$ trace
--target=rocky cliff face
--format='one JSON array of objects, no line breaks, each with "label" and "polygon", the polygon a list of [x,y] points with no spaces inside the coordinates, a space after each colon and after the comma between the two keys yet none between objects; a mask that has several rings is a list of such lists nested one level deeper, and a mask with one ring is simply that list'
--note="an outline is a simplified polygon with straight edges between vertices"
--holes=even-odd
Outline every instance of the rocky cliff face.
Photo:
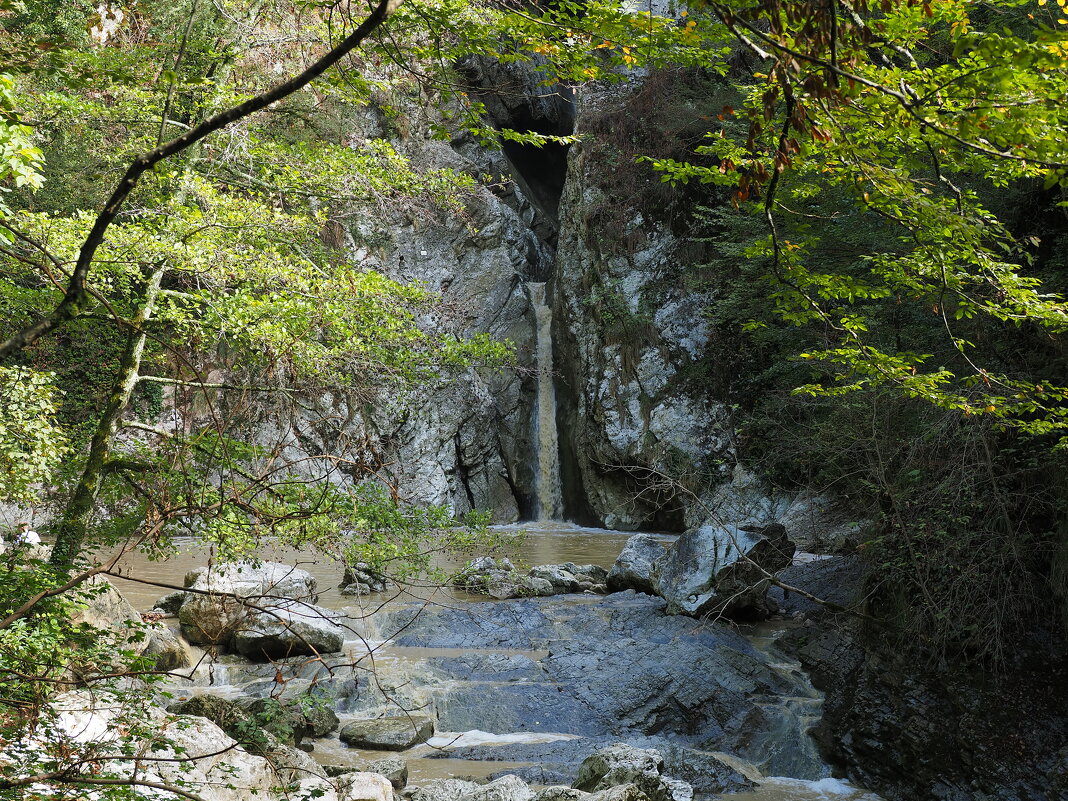
[{"label": "rocky cliff face", "polygon": [[[521,369],[513,372],[476,370],[448,377],[416,398],[380,398],[357,408],[342,398],[325,396],[293,418],[274,412],[261,416],[262,441],[286,443],[281,452],[294,463],[307,454],[352,451],[352,462],[371,465],[395,485],[402,499],[450,506],[456,513],[486,508],[499,523],[528,518],[536,513],[535,368],[536,323],[526,282],[546,282],[554,315],[554,356],[565,517],[625,530],[648,528],[679,530],[705,521],[689,494],[730,478],[736,462],[730,411],[713,381],[708,381],[710,334],[702,313],[713,298],[690,280],[690,268],[703,252],[663,214],[665,203],[689,220],[690,206],[666,195],[655,175],[629,153],[612,151],[612,114],[641,115],[640,103],[663,89],[663,76],[635,77],[622,88],[587,90],[573,102],[570,90],[538,88],[537,76],[521,68],[473,60],[461,66],[493,124],[551,134],[591,133],[590,139],[575,146],[534,148],[510,144],[501,152],[487,151],[465,134],[448,143],[431,138],[428,113],[413,103],[401,124],[370,111],[351,121],[352,138],[388,138],[418,166],[455,169],[483,180],[461,214],[398,209],[356,218],[337,238],[353,260],[402,281],[416,281],[441,292],[462,334],[485,333],[517,343]],[[631,136],[631,150],[653,146],[639,136]],[[339,461],[336,474],[356,473]],[[655,124],[642,134],[656,137]]]},{"label": "rocky cliff face", "polygon": [[[553,253],[535,229],[539,213],[510,175],[512,169],[502,154],[479,148],[466,136],[451,143],[432,138],[427,113],[414,102],[402,122],[369,109],[344,121],[350,140],[387,139],[420,170],[448,169],[480,179],[460,211],[436,209],[431,204],[383,205],[349,216],[347,225],[335,225],[324,235],[353,262],[403,282],[415,282],[442,296],[445,308],[434,322],[461,336],[484,334],[517,345],[518,369],[472,368],[448,375],[406,397],[386,392],[356,399],[333,392],[302,400],[299,409],[287,401],[260,398],[252,408],[231,409],[231,420],[248,414],[247,434],[289,469],[342,482],[365,477],[369,467],[394,487],[399,498],[415,503],[446,505],[458,515],[472,509],[489,510],[496,522],[510,522],[530,516],[533,500],[532,432],[534,385],[530,370],[534,357],[535,322],[525,282],[548,272]],[[185,417],[198,411],[182,408]]]},{"label": "rocky cliff face", "polygon": [[[658,528],[680,530],[689,524],[684,486],[698,487],[728,476],[735,461],[729,407],[689,374],[689,368],[701,361],[709,344],[709,330],[702,313],[711,298],[686,286],[685,271],[697,255],[691,243],[649,210],[663,201],[658,180],[647,167],[612,163],[612,151],[592,141],[573,146],[560,209],[560,233],[555,276],[562,428],[568,431],[564,482],[572,514],[618,529]],[[577,125],[579,134],[643,92],[640,80],[626,89],[580,97]],[[619,170],[627,172],[627,190],[621,197]]]}]

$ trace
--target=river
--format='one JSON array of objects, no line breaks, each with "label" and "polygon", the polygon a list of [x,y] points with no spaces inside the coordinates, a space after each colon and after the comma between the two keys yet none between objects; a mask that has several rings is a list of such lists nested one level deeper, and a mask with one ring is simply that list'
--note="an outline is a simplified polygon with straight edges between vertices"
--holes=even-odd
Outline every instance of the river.
[{"label": "river", "polygon": [[[416,601],[442,608],[456,608],[487,599],[449,587],[419,587],[358,598],[341,596],[338,587],[341,572],[336,562],[277,546],[262,553],[265,559],[296,565],[310,572],[318,580],[321,606],[342,610],[360,635],[345,645],[353,663],[373,664],[377,677],[406,687],[421,672],[440,661],[472,656],[518,657],[536,664],[548,655],[548,650],[404,647],[394,643],[392,632],[382,630],[380,621],[389,619],[389,612]],[[802,688],[793,695],[774,701],[776,719],[784,721],[765,748],[784,752],[772,762],[778,765],[798,765],[794,776],[764,776],[756,763],[731,754],[716,755],[759,785],[754,790],[718,796],[733,801],[879,801],[878,797],[831,776],[804,730],[819,719],[822,697],[803,677],[800,666],[775,650],[776,625],[766,624],[743,631],[752,645],[767,657],[768,664]],[[489,732],[474,728],[455,732],[439,731],[430,742],[402,754],[408,762],[411,784],[417,785],[436,778],[483,777],[530,766],[530,762],[500,758],[450,758],[449,753],[474,747],[496,748],[503,753],[515,745],[580,740],[575,733],[547,731]],[[527,535],[510,556],[520,564],[592,563],[611,566],[630,534],[550,522],[501,527],[505,531],[525,530]],[[225,656],[212,663],[205,661],[189,680],[177,682],[172,691],[180,695],[206,692],[238,696],[251,681],[262,680],[262,671],[237,656]],[[177,553],[166,561],[151,561],[136,553],[124,557],[123,570],[146,581],[181,585],[186,572],[207,563],[210,553],[192,537],[177,541]],[[357,759],[377,758],[386,754],[354,750],[342,744],[336,735],[315,740],[313,756],[323,764],[343,766]],[[138,609],[149,609],[165,589],[138,581],[116,579],[115,584]],[[598,604],[598,597],[566,596],[571,604]],[[342,722],[367,715],[367,710],[341,711]]]}]

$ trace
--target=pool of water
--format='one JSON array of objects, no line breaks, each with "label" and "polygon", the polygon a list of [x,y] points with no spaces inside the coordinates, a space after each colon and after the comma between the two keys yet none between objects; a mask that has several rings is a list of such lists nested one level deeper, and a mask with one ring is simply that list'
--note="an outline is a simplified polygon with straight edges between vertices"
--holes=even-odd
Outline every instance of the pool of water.
[{"label": "pool of water", "polygon": [[[570,561],[580,564],[596,564],[610,568],[632,534],[557,522],[534,522],[492,527],[496,531],[526,535],[507,554],[519,568]],[[337,561],[328,557],[275,544],[267,546],[259,552],[262,559],[301,567],[317,579],[321,606],[329,608],[356,607],[367,615],[383,604],[398,601],[426,600],[437,603],[465,602],[474,599],[469,593],[414,581],[389,593],[378,593],[360,598],[342,596],[339,592],[343,569]],[[176,552],[167,560],[151,560],[137,550],[124,554],[118,566],[128,578],[114,579],[114,583],[136,608],[147,611],[161,595],[171,591],[170,587],[182,587],[186,572],[210,563],[212,551],[195,537],[175,537]],[[438,561],[439,566],[459,568],[464,560],[443,558]],[[674,541],[673,535],[661,535],[665,542]]]}]

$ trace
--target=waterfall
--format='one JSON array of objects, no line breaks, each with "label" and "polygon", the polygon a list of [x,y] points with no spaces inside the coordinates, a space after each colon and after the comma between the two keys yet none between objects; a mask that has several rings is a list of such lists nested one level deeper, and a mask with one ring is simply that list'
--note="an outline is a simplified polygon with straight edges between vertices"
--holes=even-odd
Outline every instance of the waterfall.
[{"label": "waterfall", "polygon": [[562,494],[560,482],[558,435],[556,420],[556,400],[553,376],[552,340],[551,336],[552,312],[547,303],[545,283],[528,283],[530,300],[535,312],[537,331],[537,404],[535,418],[535,436],[537,447],[536,477],[537,519],[544,520],[557,519],[562,516]]}]

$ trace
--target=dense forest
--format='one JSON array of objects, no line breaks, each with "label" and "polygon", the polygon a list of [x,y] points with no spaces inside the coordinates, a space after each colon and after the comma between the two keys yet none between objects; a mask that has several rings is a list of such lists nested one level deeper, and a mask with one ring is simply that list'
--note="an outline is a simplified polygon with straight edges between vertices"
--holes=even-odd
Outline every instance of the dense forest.
[{"label": "dense forest", "polygon": [[[238,798],[122,762],[150,742],[182,762],[182,746],[152,733],[171,672],[140,622],[103,628],[85,614],[115,592],[104,577],[131,579],[128,554],[164,564],[192,539],[219,565],[263,561],[278,544],[339,563],[346,585],[444,585],[455,579],[441,554],[498,554],[521,521],[567,519],[603,530],[687,537],[709,528],[775,545],[778,526],[805,551],[849,561],[851,597],[833,580],[806,584],[752,549],[743,570],[712,580],[711,603],[689,607],[651,580],[652,593],[699,620],[783,618],[800,593],[813,623],[847,631],[859,665],[845,680],[814,655],[812,630],[785,636],[828,700],[819,746],[831,766],[889,798],[1050,798],[1068,787],[1063,709],[1068,598],[1068,301],[1068,7],[1063,0],[736,0],[684,3],[342,0],[0,0],[0,536],[0,798]],[[891,683],[923,685],[929,707],[976,715],[1014,679],[1018,688],[944,756],[924,755],[916,775],[845,738]],[[114,756],[56,731],[66,698],[89,689],[124,706]],[[1015,732],[1045,703],[1046,733],[994,759],[1045,779],[971,765],[998,752],[996,731]],[[200,644],[284,663],[294,652],[245,651],[204,637]],[[179,591],[240,598],[192,576]],[[284,797],[323,797],[327,788],[290,781]],[[614,585],[593,575],[570,579],[572,590]],[[525,578],[516,595],[539,594]]]}]

